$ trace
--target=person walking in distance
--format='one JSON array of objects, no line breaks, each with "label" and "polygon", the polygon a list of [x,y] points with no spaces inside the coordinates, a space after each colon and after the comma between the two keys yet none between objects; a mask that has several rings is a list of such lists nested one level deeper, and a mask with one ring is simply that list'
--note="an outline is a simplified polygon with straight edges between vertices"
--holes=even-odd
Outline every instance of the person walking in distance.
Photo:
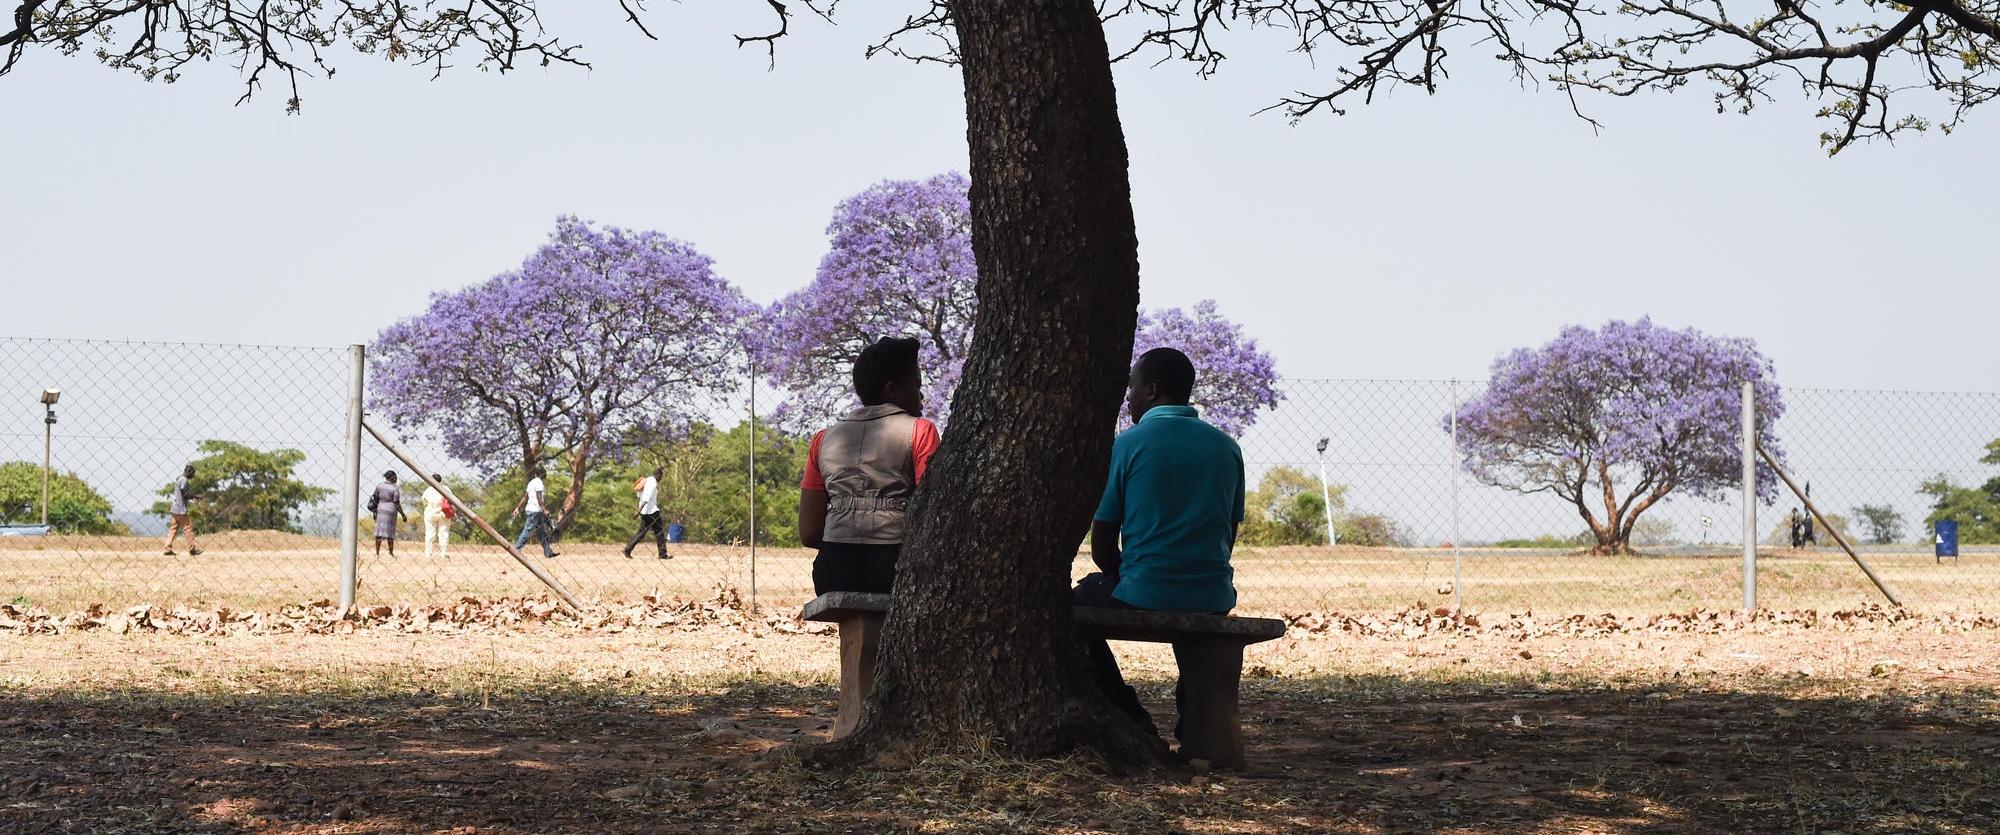
[{"label": "person walking in distance", "polygon": [[540,465],[534,465],[528,471],[530,478],[521,501],[515,506],[513,513],[525,513],[523,527],[515,543],[516,551],[524,547],[532,536],[539,539],[545,559],[554,559],[560,555],[551,548],[546,511],[546,499],[543,478],[545,471]]},{"label": "person walking in distance", "polygon": [[383,475],[384,481],[376,487],[367,505],[375,520],[374,542],[376,555],[380,556],[384,541],[388,543],[389,556],[395,557],[394,546],[398,520],[406,521],[407,517],[403,510],[397,472],[385,471]]},{"label": "person walking in distance", "polygon": [[185,531],[190,556],[197,556],[203,553],[197,546],[189,507],[190,491],[189,484],[195,473],[194,465],[188,464],[171,488],[168,529],[163,554],[172,557],[176,553],[173,548],[178,531]]},{"label": "person walking in distance", "polygon": [[[434,543],[439,557],[448,557],[451,524],[455,515],[455,510],[449,501],[437,487],[427,485],[422,497],[425,558],[432,557]],[[434,473],[431,478],[434,483],[442,483],[442,476]]]},{"label": "person walking in distance", "polygon": [[890,593],[907,521],[908,503],[941,441],[935,424],[923,418],[922,378],[918,355],[919,343],[911,338],[883,338],[863,350],[853,368],[854,387],[862,406],[812,438],[801,486],[797,528],[804,545],[818,549],[812,571],[815,594],[842,591]]},{"label": "person walking in distance", "polygon": [[658,560],[673,559],[666,549],[666,534],[658,504],[658,492],[659,478],[663,473],[663,468],[656,468],[635,486],[638,500],[637,516],[640,521],[639,527],[632,540],[623,550],[624,556],[629,559],[635,549],[650,530],[654,535],[658,550]]}]

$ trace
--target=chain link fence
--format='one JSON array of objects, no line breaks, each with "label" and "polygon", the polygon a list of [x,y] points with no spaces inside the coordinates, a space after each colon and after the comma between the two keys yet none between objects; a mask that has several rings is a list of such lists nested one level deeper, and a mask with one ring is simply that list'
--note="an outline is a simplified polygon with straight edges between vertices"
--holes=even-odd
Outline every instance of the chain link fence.
[{"label": "chain link fence", "polygon": [[[0,598],[62,611],[96,603],[207,603],[246,609],[324,596],[335,591],[338,519],[335,490],[346,448],[342,406],[347,386],[346,351],[335,349],[6,338],[0,341],[0,415],[0,525],[39,525],[45,443],[48,454],[50,536],[0,536]],[[166,543],[170,491],[186,465],[209,458],[218,468],[196,474],[197,488],[226,465],[235,477],[206,485],[209,500],[194,507],[195,536]],[[58,389],[57,403],[45,407],[36,395]]]},{"label": "chain link fence", "polygon": [[[1742,606],[1742,503],[1736,487],[1708,499],[1673,493],[1641,515],[1634,526],[1630,554],[1592,555],[1595,541],[1577,506],[1552,494],[1481,483],[1455,458],[1450,415],[1482,393],[1482,385],[1464,381],[1290,380],[1283,389],[1287,399],[1243,438],[1253,515],[1236,559],[1244,607],[1265,611],[1367,611],[1413,606],[1460,606],[1469,611],[1638,614]],[[1981,460],[2000,436],[2000,394],[1862,391],[1788,388],[1775,426],[1785,469],[1906,606],[1930,610],[1990,611],[2000,607],[2000,546],[1981,502],[2000,501],[2000,489],[1981,489],[2000,469]],[[1800,526],[1808,540],[1793,547],[1793,516],[1805,516],[1800,498],[1780,485],[1776,502],[1758,506],[1757,591],[1761,607],[1841,610],[1886,600],[1822,525]],[[1930,517],[1944,489],[1951,489],[1963,540],[1958,558],[1936,558]]]},{"label": "chain link fence", "polygon": [[[354,364],[349,349],[0,338],[0,392],[18,392],[0,414],[0,601],[64,612],[97,604],[271,610],[287,604],[338,599],[341,591],[341,531],[347,520],[348,401]],[[402,509],[392,530],[378,531],[372,512],[356,507],[356,603],[364,607],[545,594],[543,585],[461,515],[447,526],[426,531],[422,481],[389,451],[363,434],[358,506],[390,472],[398,473]],[[811,596],[807,557],[793,549],[760,556],[776,569],[770,578],[754,576],[747,507],[736,540],[720,543],[679,542],[665,561],[644,550],[627,559],[620,543],[559,542],[560,557],[541,566],[580,599],[629,600],[648,595],[691,597],[764,585],[786,606]],[[193,535],[167,540],[171,488],[189,464]],[[434,473],[462,480],[468,472],[434,445],[406,438],[398,443]],[[510,537],[519,530],[519,518],[490,519]],[[46,523],[41,492],[45,472],[51,487]],[[59,390],[51,407],[38,402],[47,389]]]},{"label": "chain link fence", "polygon": [[[136,604],[266,610],[340,595],[351,354],[345,349],[0,339],[0,534],[0,573],[0,600],[57,611]],[[1442,606],[1485,612],[1636,614],[1739,607],[1742,599],[1742,507],[1733,490],[1705,499],[1671,494],[1634,524],[1631,554],[1594,555],[1579,508],[1558,497],[1480,483],[1455,460],[1451,415],[1481,390],[1465,381],[1289,380],[1281,407],[1264,415],[1242,440],[1248,471],[1250,512],[1234,562],[1242,613],[1372,612]],[[1986,446],[2000,437],[2000,395],[1791,389],[1776,427],[1788,469],[1906,606],[1931,610],[1992,611],[2000,606],[2000,538],[1985,510],[2000,505]],[[623,541],[559,541],[560,558],[539,563],[572,593],[587,600],[630,601],[646,595],[698,597],[733,588],[774,610],[791,610],[811,596],[809,550],[750,544],[751,513],[746,501],[740,521],[669,546],[672,560],[656,559],[649,540],[627,557]],[[460,514],[444,543],[427,543],[421,482],[388,450],[364,435],[358,505],[390,470],[399,473],[404,510],[389,541],[376,542],[373,515],[356,506],[356,603],[367,607],[543,594],[542,585]],[[1792,547],[1795,497],[1782,491],[1776,503],[1758,507],[1758,602],[1772,608],[1851,609],[1884,599],[1820,525],[1810,540]],[[168,546],[166,502],[174,480],[193,462],[195,554],[184,536]],[[419,437],[396,440],[430,472],[467,479],[465,468]],[[1960,523],[1960,556],[1937,559],[1929,518],[1940,505]],[[511,539],[521,520],[502,516],[488,520]],[[61,390],[52,407],[38,402],[44,389]]]}]

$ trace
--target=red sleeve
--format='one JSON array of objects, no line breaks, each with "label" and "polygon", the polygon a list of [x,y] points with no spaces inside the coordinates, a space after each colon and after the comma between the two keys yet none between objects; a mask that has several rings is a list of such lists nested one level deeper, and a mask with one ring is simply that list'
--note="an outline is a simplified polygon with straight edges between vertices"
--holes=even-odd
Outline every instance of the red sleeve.
[{"label": "red sleeve", "polygon": [[921,483],[927,468],[928,461],[938,449],[941,443],[940,435],[934,423],[926,419],[919,418],[915,422],[912,443],[912,449],[916,482]]},{"label": "red sleeve", "polygon": [[826,487],[823,477],[818,467],[817,462],[823,430],[813,436],[809,448],[809,452],[801,484],[801,490],[813,490],[824,491]]}]

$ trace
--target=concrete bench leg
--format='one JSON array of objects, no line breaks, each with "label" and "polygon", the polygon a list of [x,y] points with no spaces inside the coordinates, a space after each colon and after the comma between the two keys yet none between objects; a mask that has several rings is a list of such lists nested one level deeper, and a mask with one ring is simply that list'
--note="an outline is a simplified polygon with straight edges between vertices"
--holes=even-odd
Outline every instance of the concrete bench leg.
[{"label": "concrete bench leg", "polygon": [[859,723],[865,703],[873,684],[877,643],[884,617],[883,613],[856,613],[838,622],[840,645],[840,681],[838,713],[833,732],[836,739],[848,736]]},{"label": "concrete bench leg", "polygon": [[1180,736],[1182,753],[1190,757],[1209,760],[1215,768],[1241,768],[1246,761],[1239,716],[1239,689],[1244,647],[1238,642],[1205,640],[1178,642],[1173,644],[1179,671],[1181,698]]}]

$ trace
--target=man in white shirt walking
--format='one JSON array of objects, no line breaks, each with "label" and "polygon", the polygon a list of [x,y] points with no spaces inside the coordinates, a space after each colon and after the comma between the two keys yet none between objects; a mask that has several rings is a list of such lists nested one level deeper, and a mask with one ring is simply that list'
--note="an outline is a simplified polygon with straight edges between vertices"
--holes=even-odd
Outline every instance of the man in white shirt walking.
[{"label": "man in white shirt walking", "polygon": [[529,470],[530,479],[526,487],[522,501],[517,505],[513,513],[520,513],[525,510],[524,524],[515,544],[517,550],[525,547],[531,536],[538,538],[542,548],[544,558],[553,559],[560,555],[551,548],[546,510],[546,499],[543,479],[544,471],[540,465],[534,465]]},{"label": "man in white shirt walking", "polygon": [[656,468],[636,485],[639,506],[637,513],[640,523],[638,531],[623,551],[625,558],[631,558],[633,551],[646,536],[649,531],[653,533],[658,547],[658,558],[664,560],[673,558],[666,550],[666,534],[658,505],[658,492],[659,478],[663,473],[663,468]]}]

